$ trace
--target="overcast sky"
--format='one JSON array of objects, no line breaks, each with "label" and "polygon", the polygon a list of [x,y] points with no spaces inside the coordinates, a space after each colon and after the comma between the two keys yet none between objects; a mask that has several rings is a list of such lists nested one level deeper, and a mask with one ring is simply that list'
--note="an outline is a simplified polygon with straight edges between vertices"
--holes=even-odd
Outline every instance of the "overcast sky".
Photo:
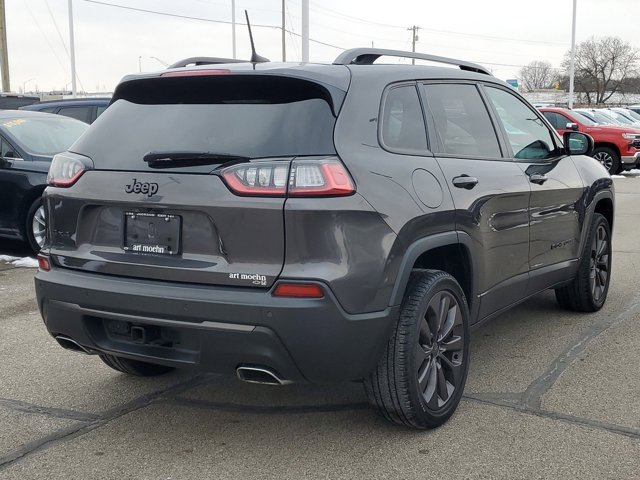
[{"label": "overcast sky", "polygon": [[[411,50],[411,32],[406,29],[414,24],[420,27],[416,51],[459,58],[484,64],[502,79],[515,78],[520,67],[534,60],[546,60],[559,67],[566,52],[570,49],[572,0],[454,0],[442,1],[420,0],[310,0],[310,38],[310,61],[330,62],[345,48],[374,47]],[[169,63],[192,56],[232,56],[231,25],[214,21],[231,22],[231,0],[73,0],[77,75],[79,79],[78,90],[111,92],[119,80],[128,73],[162,69],[164,62]],[[48,90],[70,88],[68,0],[6,0],[6,13],[11,86],[13,91]],[[640,47],[637,16],[640,0],[577,0],[577,43],[593,36],[619,36],[636,47]],[[248,10],[252,24],[280,27],[282,0],[236,0],[236,20],[243,23],[244,9]],[[286,19],[288,32],[286,37],[287,60],[299,61],[301,57],[301,0],[286,0]],[[255,27],[254,36],[259,54],[274,60],[281,60],[281,31],[277,28]],[[238,57],[249,58],[250,54],[246,27],[238,25],[236,34]],[[192,18],[180,18],[111,6],[117,5]]]}]

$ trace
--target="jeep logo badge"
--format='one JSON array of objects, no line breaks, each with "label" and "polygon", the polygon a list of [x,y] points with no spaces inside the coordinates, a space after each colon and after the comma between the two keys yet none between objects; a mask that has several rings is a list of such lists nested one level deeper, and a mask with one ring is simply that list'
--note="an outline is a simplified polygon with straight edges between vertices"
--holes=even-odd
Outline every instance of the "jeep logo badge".
[{"label": "jeep logo badge", "polygon": [[157,183],[153,183],[141,182],[134,178],[131,183],[125,186],[125,193],[140,193],[145,194],[149,197],[153,196],[157,192],[159,187]]}]

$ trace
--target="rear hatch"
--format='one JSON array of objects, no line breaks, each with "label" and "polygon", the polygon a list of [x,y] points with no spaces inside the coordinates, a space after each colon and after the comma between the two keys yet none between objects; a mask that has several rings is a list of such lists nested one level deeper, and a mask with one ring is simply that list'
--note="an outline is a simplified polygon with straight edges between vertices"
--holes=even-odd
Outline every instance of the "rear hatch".
[{"label": "rear hatch", "polygon": [[49,247],[53,262],[60,266],[105,274],[169,281],[270,288],[282,269],[285,250],[283,212],[292,161],[336,156],[333,141],[334,115],[345,92],[311,80],[279,75],[263,75],[253,72],[212,74],[182,73],[176,76],[135,79],[119,85],[112,104],[72,148],[55,159],[50,174],[52,184],[46,194],[49,219]]}]

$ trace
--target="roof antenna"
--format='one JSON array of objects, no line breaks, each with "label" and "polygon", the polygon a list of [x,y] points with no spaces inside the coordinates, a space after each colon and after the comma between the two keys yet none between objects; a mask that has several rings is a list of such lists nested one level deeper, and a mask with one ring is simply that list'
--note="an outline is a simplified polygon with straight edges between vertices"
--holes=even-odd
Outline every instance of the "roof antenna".
[{"label": "roof antenna", "polygon": [[251,47],[252,53],[250,61],[252,63],[260,63],[269,62],[270,60],[257,54],[255,49],[253,37],[250,23],[247,10],[245,10],[245,15],[249,32]]}]

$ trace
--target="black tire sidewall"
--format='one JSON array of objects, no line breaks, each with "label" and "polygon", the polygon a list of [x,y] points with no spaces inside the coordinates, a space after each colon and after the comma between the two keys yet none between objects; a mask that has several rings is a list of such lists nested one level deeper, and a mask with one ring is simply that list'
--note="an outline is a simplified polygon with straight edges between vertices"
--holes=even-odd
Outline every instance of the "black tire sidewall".
[{"label": "black tire sidewall", "polygon": [[[417,318],[414,318],[408,345],[409,349],[406,353],[408,362],[408,391],[414,405],[419,405],[423,413],[437,423],[442,423],[453,414],[463,394],[469,367],[469,346],[470,342],[469,331],[469,312],[464,293],[459,285],[453,277],[444,273],[434,282],[423,296],[419,305]],[[429,409],[420,391],[418,380],[418,368],[416,364],[417,346],[419,339],[420,322],[426,312],[427,307],[433,296],[442,291],[447,291],[455,297],[462,314],[464,336],[463,343],[463,369],[461,383],[457,387],[452,398],[440,409],[434,411]]]}]

